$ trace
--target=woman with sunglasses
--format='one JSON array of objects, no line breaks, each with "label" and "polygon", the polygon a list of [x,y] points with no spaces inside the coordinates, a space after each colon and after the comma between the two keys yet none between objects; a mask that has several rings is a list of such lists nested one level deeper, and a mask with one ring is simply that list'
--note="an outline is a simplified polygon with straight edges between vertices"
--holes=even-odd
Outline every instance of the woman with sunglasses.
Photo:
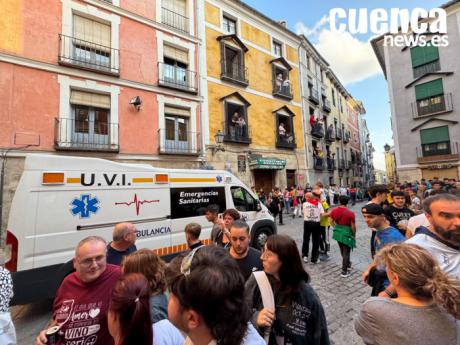
[{"label": "woman with sunglasses", "polygon": [[434,344],[457,345],[457,333],[456,329],[460,316],[460,280],[450,277],[440,269],[439,265],[426,250],[412,244],[403,243],[384,246],[375,258],[377,264],[385,266],[388,277],[395,291],[393,298],[372,297],[365,302],[355,323],[356,331],[367,345],[391,345],[395,344],[414,345],[430,345]]},{"label": "woman with sunglasses", "polygon": [[270,331],[269,344],[318,345],[330,345],[326,320],[322,305],[317,295],[309,283],[309,274],[304,270],[296,243],[292,238],[282,235],[272,235],[266,241],[261,257],[263,265],[273,291],[275,302],[275,310],[271,310],[263,306],[261,294],[254,276],[250,277],[246,285],[246,298],[253,311],[252,321],[262,335]]}]

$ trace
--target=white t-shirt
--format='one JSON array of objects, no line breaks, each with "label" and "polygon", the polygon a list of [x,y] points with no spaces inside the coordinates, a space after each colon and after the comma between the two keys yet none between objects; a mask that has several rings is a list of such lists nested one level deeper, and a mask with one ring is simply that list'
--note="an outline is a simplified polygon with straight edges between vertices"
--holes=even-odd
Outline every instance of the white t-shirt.
[{"label": "white t-shirt", "polygon": [[320,202],[318,202],[317,206],[307,201],[303,203],[303,207],[304,221],[315,222],[320,222],[320,217],[323,212],[324,214],[324,210]]},{"label": "white t-shirt", "polygon": [[422,214],[411,217],[408,222],[407,226],[407,230],[413,235],[415,234],[415,230],[420,226],[428,227],[430,224],[425,214],[423,212]]},{"label": "white t-shirt", "polygon": [[434,238],[425,234],[417,234],[405,242],[418,245],[423,248],[430,252],[433,257],[437,260],[442,270],[448,274],[460,280],[460,251],[444,244],[438,241]]}]

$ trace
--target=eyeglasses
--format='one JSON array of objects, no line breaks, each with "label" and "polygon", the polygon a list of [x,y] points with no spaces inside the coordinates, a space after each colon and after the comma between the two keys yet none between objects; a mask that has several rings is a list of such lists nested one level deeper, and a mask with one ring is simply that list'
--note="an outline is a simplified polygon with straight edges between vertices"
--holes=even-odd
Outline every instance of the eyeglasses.
[{"label": "eyeglasses", "polygon": [[195,253],[200,249],[204,247],[205,246],[201,246],[194,249],[186,255],[183,259],[181,263],[180,270],[181,273],[185,276],[189,275],[191,272],[191,266]]},{"label": "eyeglasses", "polygon": [[105,261],[106,257],[105,255],[101,255],[93,258],[89,258],[79,261],[79,264],[86,267],[90,267],[93,263],[94,262],[96,262],[97,265],[99,265]]}]

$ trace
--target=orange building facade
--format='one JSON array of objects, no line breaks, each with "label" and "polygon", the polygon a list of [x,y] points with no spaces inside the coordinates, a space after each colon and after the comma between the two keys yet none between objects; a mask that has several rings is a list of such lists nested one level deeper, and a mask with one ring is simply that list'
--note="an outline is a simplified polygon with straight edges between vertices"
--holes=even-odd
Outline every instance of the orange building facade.
[{"label": "orange building facade", "polygon": [[202,152],[201,100],[199,96],[197,18],[195,0],[108,0],[16,1],[0,0],[2,11],[0,18],[0,152],[8,151],[5,185],[5,204],[4,215],[8,215],[8,208],[22,169],[24,153],[32,152],[100,157],[120,161],[140,162],[165,167],[190,168],[199,166]]}]

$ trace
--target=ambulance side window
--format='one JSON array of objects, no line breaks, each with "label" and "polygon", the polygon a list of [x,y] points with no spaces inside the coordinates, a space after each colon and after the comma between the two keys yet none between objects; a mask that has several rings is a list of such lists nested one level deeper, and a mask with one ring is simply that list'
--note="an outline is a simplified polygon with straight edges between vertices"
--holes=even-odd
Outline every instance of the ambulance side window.
[{"label": "ambulance side window", "polygon": [[233,201],[235,208],[239,211],[245,212],[250,211],[256,211],[256,204],[254,198],[250,195],[248,191],[241,187],[231,187],[231,192]]}]

